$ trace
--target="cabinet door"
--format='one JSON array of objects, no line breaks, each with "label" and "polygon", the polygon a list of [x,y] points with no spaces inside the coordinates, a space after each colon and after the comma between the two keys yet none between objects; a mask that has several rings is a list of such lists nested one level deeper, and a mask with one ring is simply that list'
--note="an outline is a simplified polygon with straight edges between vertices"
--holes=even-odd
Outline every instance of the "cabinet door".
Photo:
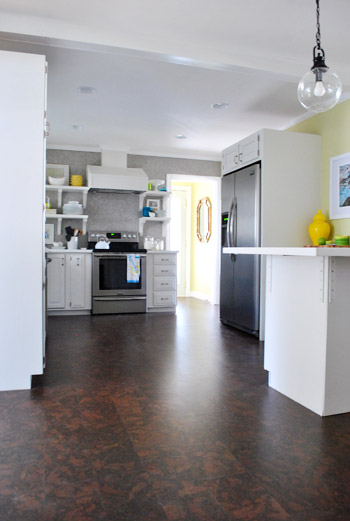
[{"label": "cabinet door", "polygon": [[84,255],[78,254],[71,254],[68,256],[67,277],[67,307],[71,309],[77,309],[85,307],[85,268]]},{"label": "cabinet door", "polygon": [[47,305],[48,309],[63,309],[65,306],[65,254],[56,254],[52,255],[48,255],[48,259],[52,259],[47,265]]},{"label": "cabinet door", "polygon": [[256,133],[252,135],[239,142],[239,164],[240,166],[259,159],[260,152],[259,151],[259,135],[260,134]]},{"label": "cabinet door", "polygon": [[222,152],[222,175],[231,172],[236,169],[239,165],[239,148],[238,144],[236,144],[229,147]]}]

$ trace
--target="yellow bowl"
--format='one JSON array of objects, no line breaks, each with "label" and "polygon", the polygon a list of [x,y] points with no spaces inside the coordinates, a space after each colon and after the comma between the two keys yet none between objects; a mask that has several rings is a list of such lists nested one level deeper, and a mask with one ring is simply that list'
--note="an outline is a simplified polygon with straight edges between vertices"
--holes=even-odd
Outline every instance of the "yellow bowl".
[{"label": "yellow bowl", "polygon": [[81,175],[71,175],[71,179],[70,182],[71,186],[82,186],[83,184],[83,176]]}]

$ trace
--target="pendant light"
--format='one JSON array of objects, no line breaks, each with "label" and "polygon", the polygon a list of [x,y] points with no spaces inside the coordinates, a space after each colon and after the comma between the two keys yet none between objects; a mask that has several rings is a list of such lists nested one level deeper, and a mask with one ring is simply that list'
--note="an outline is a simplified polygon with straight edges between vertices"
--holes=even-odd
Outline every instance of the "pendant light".
[{"label": "pendant light", "polygon": [[342,82],[336,73],[330,71],[325,62],[325,53],[321,46],[320,15],[319,0],[316,0],[317,34],[316,32],[316,45],[313,49],[313,67],[301,79],[298,86],[298,97],[299,101],[303,107],[313,112],[321,112],[326,111],[334,107],[339,100],[342,92]]}]

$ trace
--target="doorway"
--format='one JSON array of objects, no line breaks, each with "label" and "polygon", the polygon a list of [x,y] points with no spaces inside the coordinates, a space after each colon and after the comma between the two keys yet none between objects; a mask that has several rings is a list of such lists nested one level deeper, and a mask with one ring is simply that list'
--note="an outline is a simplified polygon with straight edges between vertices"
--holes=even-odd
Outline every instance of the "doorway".
[{"label": "doorway", "polygon": [[[220,246],[221,178],[209,176],[203,176],[180,174],[167,174],[167,189],[172,192],[170,207],[170,215],[171,219],[169,230],[170,241],[169,242],[171,250],[178,251],[178,297],[193,297],[211,302],[213,304],[219,304],[220,253]],[[207,243],[200,242],[196,235],[197,215],[197,208],[199,200],[204,197],[208,197],[211,202],[212,211],[211,228],[211,237]]]}]

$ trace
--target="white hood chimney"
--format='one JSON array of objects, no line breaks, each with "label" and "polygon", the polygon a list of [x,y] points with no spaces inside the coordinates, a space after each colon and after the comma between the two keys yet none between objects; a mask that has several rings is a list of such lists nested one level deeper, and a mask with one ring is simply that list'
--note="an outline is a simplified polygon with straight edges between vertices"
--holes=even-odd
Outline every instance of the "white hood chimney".
[{"label": "white hood chimney", "polygon": [[102,150],[102,166],[97,166],[87,165],[87,180],[90,191],[125,193],[141,193],[147,191],[148,183],[148,178],[143,169],[137,168],[127,168],[127,153],[113,150]]}]

